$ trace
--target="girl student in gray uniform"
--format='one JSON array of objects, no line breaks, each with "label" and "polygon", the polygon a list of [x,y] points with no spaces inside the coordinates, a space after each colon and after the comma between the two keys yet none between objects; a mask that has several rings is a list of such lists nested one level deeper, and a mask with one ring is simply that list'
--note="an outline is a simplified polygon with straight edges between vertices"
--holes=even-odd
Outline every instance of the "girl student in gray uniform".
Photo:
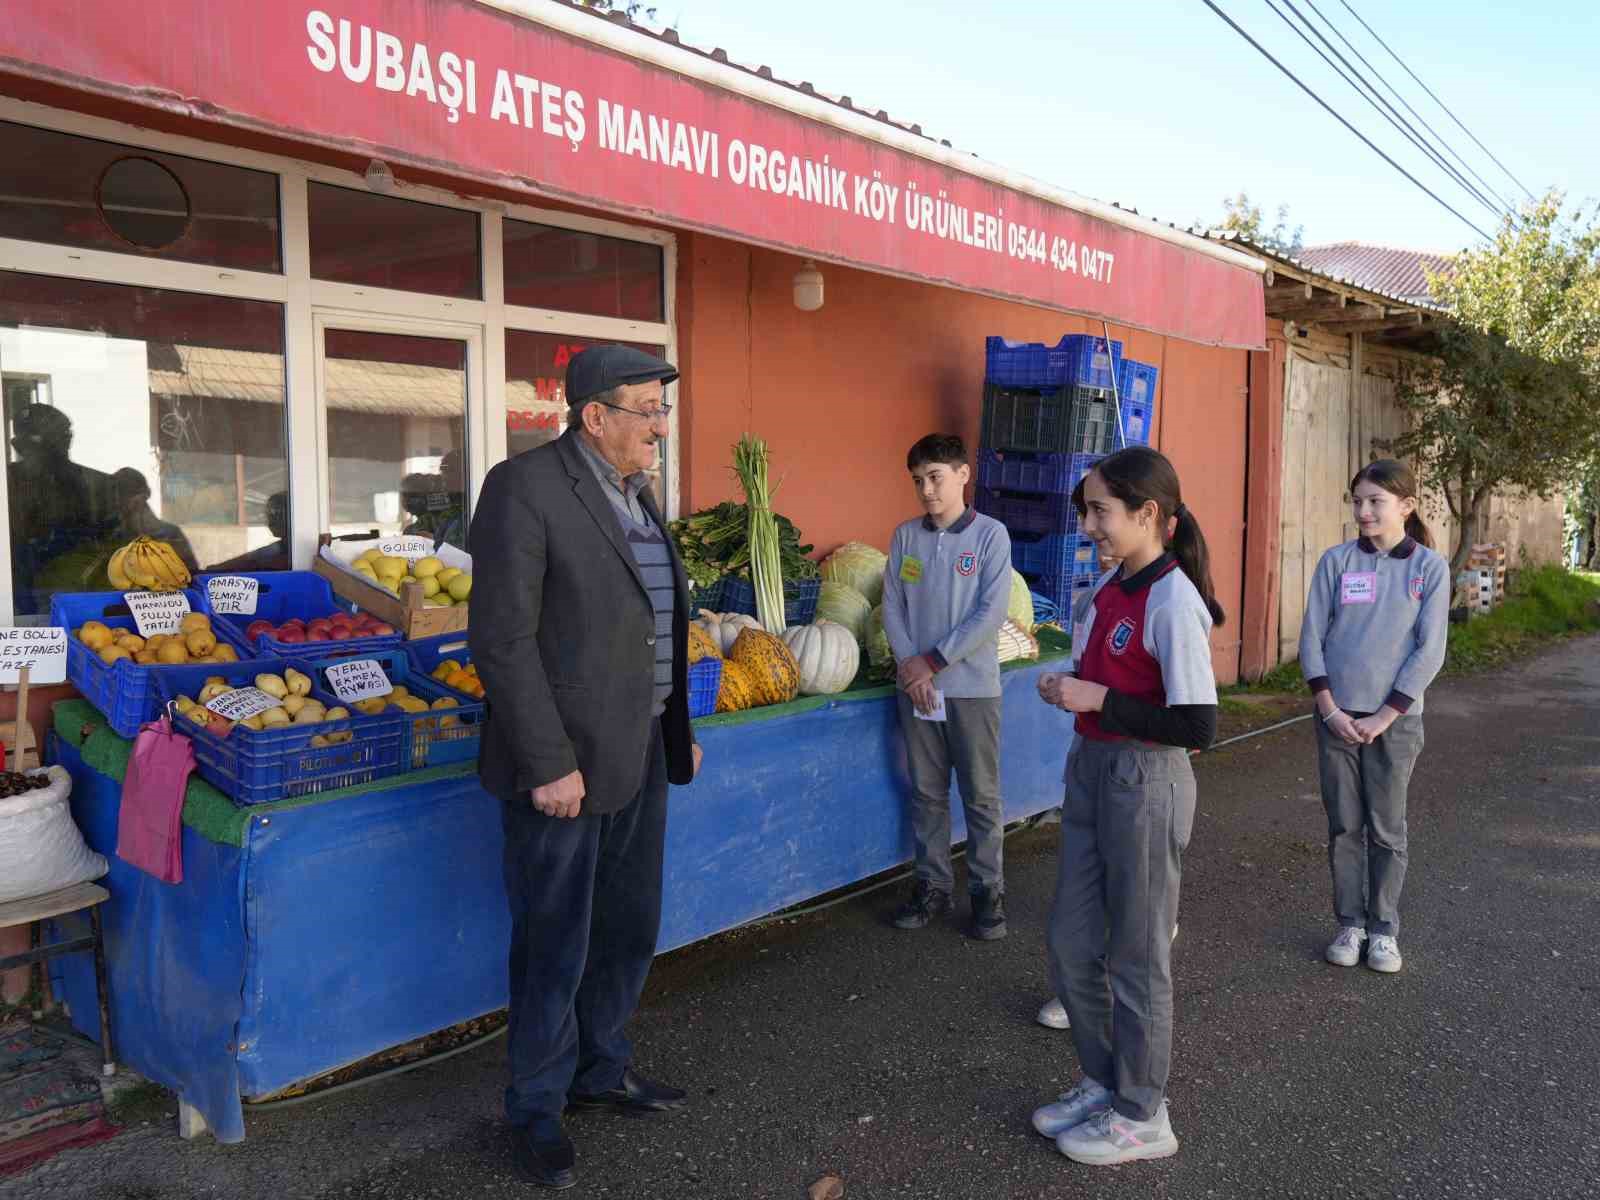
[{"label": "girl student in gray uniform", "polygon": [[1171,934],[1177,921],[1182,856],[1192,832],[1197,792],[1187,750],[1207,747],[1215,737],[1217,697],[1208,635],[1225,617],[1214,596],[1206,542],[1196,519],[1183,503],[1177,472],[1164,455],[1136,446],[1102,459],[1073,493],[1084,533],[1120,565],[1100,578],[1073,631],[1072,670],[1044,675],[1038,685],[1042,700],[1075,713],[1076,741],[1067,759],[1057,886],[1047,934],[1051,977],[1067,1012],[1083,1076],[1071,1090],[1035,1111],[1032,1124],[1074,1162],[1103,1166],[1170,1156],[1179,1148],[1164,1101],[1172,1048]]},{"label": "girl student in gray uniform", "polygon": [[1378,460],[1352,479],[1351,500],[1360,536],[1323,554],[1309,590],[1299,648],[1301,668],[1316,700],[1320,784],[1328,819],[1329,853],[1337,933],[1324,955],[1338,967],[1355,967],[1367,942],[1367,966],[1384,974],[1401,971],[1398,906],[1407,865],[1406,788],[1423,744],[1423,693],[1444,663],[1451,588],[1448,563],[1431,549],[1430,534],[1417,513],[1417,488],[1412,470],[1396,460]]}]

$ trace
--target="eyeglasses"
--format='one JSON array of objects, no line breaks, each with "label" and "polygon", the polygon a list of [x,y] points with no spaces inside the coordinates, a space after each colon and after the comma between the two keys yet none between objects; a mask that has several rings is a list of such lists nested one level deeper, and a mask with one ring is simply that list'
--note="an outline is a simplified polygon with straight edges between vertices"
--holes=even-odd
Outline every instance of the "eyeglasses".
[{"label": "eyeglasses", "polygon": [[648,421],[663,420],[667,418],[673,406],[666,403],[661,404],[658,408],[650,410],[637,410],[609,402],[601,401],[594,401],[602,406],[637,417],[642,417]]}]

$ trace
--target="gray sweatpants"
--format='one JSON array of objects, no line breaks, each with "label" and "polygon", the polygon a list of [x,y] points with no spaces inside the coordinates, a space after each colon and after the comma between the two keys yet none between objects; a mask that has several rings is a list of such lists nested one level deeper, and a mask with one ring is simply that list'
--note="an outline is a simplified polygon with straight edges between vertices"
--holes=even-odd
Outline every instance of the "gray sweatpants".
[{"label": "gray sweatpants", "polygon": [[898,693],[900,723],[906,746],[912,793],[910,807],[916,854],[915,875],[948,894],[952,889],[950,783],[952,768],[959,786],[966,824],[969,890],[984,888],[1003,892],[1003,808],[999,783],[1000,698],[946,698],[946,721],[934,722],[917,719],[908,696]]},{"label": "gray sweatpants", "polygon": [[1317,720],[1320,782],[1329,826],[1329,859],[1333,885],[1334,912],[1339,925],[1364,929],[1371,935],[1398,936],[1398,906],[1408,862],[1406,808],[1408,783],[1425,740],[1421,715],[1402,715],[1371,745],[1350,745],[1330,732],[1324,722]]},{"label": "gray sweatpants", "polygon": [[1171,1061],[1173,1010],[1170,939],[1178,917],[1182,854],[1192,834],[1197,788],[1185,750],[1136,742],[1099,742],[1080,738],[1069,757],[1062,820],[1058,876],[1048,935],[1049,964],[1056,992],[1069,1014],[1075,1047],[1083,1074],[1113,1091],[1116,1111],[1137,1121],[1153,1118],[1163,1100]]}]

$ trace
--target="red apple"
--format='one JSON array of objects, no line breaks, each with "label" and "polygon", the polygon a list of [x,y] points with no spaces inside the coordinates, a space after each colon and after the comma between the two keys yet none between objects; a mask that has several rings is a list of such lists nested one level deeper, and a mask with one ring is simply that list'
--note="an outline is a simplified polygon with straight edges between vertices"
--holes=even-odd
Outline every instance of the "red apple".
[{"label": "red apple", "polygon": [[332,624],[327,618],[318,618],[311,621],[306,627],[308,632],[326,632],[332,628]]},{"label": "red apple", "polygon": [[387,623],[379,621],[372,624],[369,631],[371,636],[392,636],[396,632],[393,626]]},{"label": "red apple", "polygon": [[285,643],[302,643],[308,640],[308,636],[304,630],[294,626],[284,626],[279,630],[276,640]]},{"label": "red apple", "polygon": [[317,629],[311,629],[305,634],[304,641],[308,643],[313,642],[327,642],[332,636],[331,632],[327,630]]},{"label": "red apple", "polygon": [[349,640],[353,635],[352,631],[347,627],[337,626],[328,634],[329,640]]},{"label": "red apple", "polygon": [[218,715],[212,715],[206,726],[209,733],[220,739],[228,737],[232,730],[234,723]]},{"label": "red apple", "polygon": [[263,634],[271,634],[274,628],[270,621],[259,619],[249,624],[246,631],[247,638],[252,642],[259,636]]}]

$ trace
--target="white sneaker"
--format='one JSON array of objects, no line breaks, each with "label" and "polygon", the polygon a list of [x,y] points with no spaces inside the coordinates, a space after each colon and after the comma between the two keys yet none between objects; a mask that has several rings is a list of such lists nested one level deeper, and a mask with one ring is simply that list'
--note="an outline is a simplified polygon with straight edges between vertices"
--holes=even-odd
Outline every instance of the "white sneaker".
[{"label": "white sneaker", "polygon": [[1171,1126],[1167,1106],[1164,1101],[1155,1116],[1147,1121],[1132,1120],[1110,1108],[1059,1135],[1056,1144],[1061,1153],[1074,1161],[1088,1165],[1109,1166],[1136,1161],[1169,1157],[1178,1151],[1178,1142]]},{"label": "white sneaker", "polygon": [[1112,1100],[1112,1092],[1088,1077],[1083,1077],[1075,1087],[1061,1094],[1057,1102],[1047,1104],[1035,1110],[1032,1119],[1033,1127],[1043,1136],[1055,1138],[1098,1114],[1109,1111]]},{"label": "white sneaker", "polygon": [[1051,1029],[1062,1030],[1070,1029],[1070,1019],[1061,1000],[1053,997],[1041,1007],[1037,1014],[1036,1019],[1038,1023]]},{"label": "white sneaker", "polygon": [[1360,961],[1362,944],[1368,940],[1365,930],[1357,927],[1346,926],[1341,928],[1336,938],[1326,947],[1325,958],[1329,963],[1342,967],[1353,967]]},{"label": "white sneaker", "polygon": [[1398,973],[1402,968],[1403,962],[1396,937],[1387,935],[1376,935],[1371,940],[1366,960],[1368,968],[1381,973]]}]

